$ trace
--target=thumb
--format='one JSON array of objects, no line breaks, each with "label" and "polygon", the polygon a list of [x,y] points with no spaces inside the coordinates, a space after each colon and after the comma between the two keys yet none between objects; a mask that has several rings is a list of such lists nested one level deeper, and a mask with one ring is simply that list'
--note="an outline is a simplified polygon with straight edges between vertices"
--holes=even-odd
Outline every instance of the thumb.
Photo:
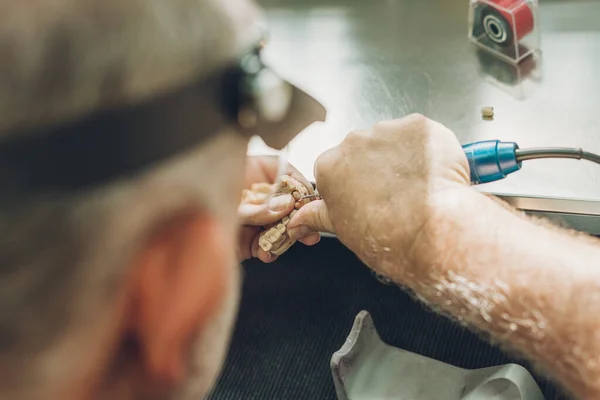
[{"label": "thumb", "polygon": [[290,213],[294,208],[295,201],[290,194],[284,194],[272,198],[268,203],[260,204],[240,204],[238,208],[238,216],[242,225],[248,225],[261,226],[275,223],[276,222]]},{"label": "thumb", "polygon": [[324,201],[322,200],[317,200],[307,204],[300,208],[287,227],[290,238],[294,240],[297,240],[307,236],[315,232],[322,232],[335,233],[331,222],[329,216],[328,210]]}]

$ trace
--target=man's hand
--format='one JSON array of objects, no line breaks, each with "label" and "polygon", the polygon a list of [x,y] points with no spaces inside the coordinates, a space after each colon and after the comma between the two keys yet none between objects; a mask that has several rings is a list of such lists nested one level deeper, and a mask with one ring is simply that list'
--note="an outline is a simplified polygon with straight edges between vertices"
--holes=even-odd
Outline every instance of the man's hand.
[{"label": "man's hand", "polygon": [[421,228],[427,223],[436,204],[456,191],[465,190],[469,184],[469,174],[467,160],[454,134],[442,125],[419,115],[411,115],[401,119],[381,122],[368,130],[352,132],[340,145],[323,154],[317,161],[315,168],[318,189],[323,199],[306,205],[288,225],[290,236],[300,238],[317,231],[336,233],[341,241],[372,267],[387,253],[392,253],[396,256],[406,253],[413,245]]},{"label": "man's hand", "polygon": [[[238,210],[241,226],[237,252],[239,261],[255,257],[265,262],[274,262],[278,257],[263,250],[257,245],[262,226],[274,223],[290,213],[294,208],[294,201],[290,194],[273,197],[269,203],[259,204],[240,204]],[[279,158],[275,156],[256,156],[248,158],[245,182],[245,188],[249,188],[256,183],[274,183],[277,178],[279,163]],[[294,167],[288,164],[285,174],[289,175],[309,187],[313,186]],[[303,237],[299,241],[306,245],[313,245],[319,242],[320,236],[317,231]]]},{"label": "man's hand", "polygon": [[600,240],[585,235],[561,229],[517,212],[498,200],[467,187],[469,180],[467,161],[453,133],[433,121],[414,115],[399,120],[380,123],[370,130],[353,133],[341,144],[318,159],[315,172],[319,191],[324,200],[306,205],[290,223],[292,237],[302,236],[302,225],[317,230],[333,232],[369,266],[407,288],[428,305],[477,331],[484,332],[496,342],[526,358],[580,399],[600,399],[600,250]]}]

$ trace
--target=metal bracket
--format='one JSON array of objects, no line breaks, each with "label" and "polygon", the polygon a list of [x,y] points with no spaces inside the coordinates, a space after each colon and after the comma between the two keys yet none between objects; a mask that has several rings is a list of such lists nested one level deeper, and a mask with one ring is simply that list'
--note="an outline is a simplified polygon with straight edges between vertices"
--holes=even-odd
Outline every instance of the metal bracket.
[{"label": "metal bracket", "polygon": [[493,367],[473,370],[463,369],[393,347],[381,341],[370,315],[367,311],[361,311],[357,316],[351,331],[344,345],[332,356],[331,367],[338,400],[382,400],[386,399],[405,400],[546,400],[531,374],[524,368],[515,364],[509,364]]}]

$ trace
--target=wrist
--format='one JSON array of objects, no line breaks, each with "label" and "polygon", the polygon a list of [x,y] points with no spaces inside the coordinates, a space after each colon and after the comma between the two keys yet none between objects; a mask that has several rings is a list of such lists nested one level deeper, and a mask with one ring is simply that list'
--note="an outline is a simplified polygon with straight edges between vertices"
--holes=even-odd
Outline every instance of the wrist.
[{"label": "wrist", "polygon": [[493,236],[495,230],[503,229],[498,225],[511,224],[510,220],[523,222],[514,210],[505,205],[501,206],[498,200],[466,186],[457,186],[437,193],[429,200],[427,218],[414,238],[409,254],[410,264],[414,274],[429,275],[431,268],[450,268],[452,264],[451,260],[460,248],[469,247],[470,243],[478,247],[484,240],[488,233]]},{"label": "wrist", "polygon": [[[476,213],[485,213],[484,209],[494,205],[493,200],[467,186],[457,185],[439,193],[417,207],[412,207],[416,210],[410,213],[411,217],[401,221],[388,218],[384,221],[377,221],[378,230],[385,226],[386,238],[385,247],[380,242],[376,247],[368,240],[361,241],[362,247],[354,250],[364,262],[373,269],[400,284],[410,286],[412,281],[424,282],[427,278],[430,269],[444,259],[452,256],[452,247],[449,243],[453,240],[459,240],[460,230],[465,230],[463,222],[469,224],[466,219],[477,218]],[[374,249],[366,248],[368,245]]]}]

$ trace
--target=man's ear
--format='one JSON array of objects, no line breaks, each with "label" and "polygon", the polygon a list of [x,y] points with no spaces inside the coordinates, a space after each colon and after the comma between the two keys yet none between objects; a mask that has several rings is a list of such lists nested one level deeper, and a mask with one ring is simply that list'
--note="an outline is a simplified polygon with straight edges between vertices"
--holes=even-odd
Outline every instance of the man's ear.
[{"label": "man's ear", "polygon": [[145,376],[165,391],[180,384],[188,373],[186,369],[191,352],[192,341],[218,308],[224,296],[228,275],[231,271],[225,231],[213,217],[207,214],[186,214],[156,228],[134,259],[134,280],[131,293],[133,297],[130,331],[138,343],[141,367]]}]

